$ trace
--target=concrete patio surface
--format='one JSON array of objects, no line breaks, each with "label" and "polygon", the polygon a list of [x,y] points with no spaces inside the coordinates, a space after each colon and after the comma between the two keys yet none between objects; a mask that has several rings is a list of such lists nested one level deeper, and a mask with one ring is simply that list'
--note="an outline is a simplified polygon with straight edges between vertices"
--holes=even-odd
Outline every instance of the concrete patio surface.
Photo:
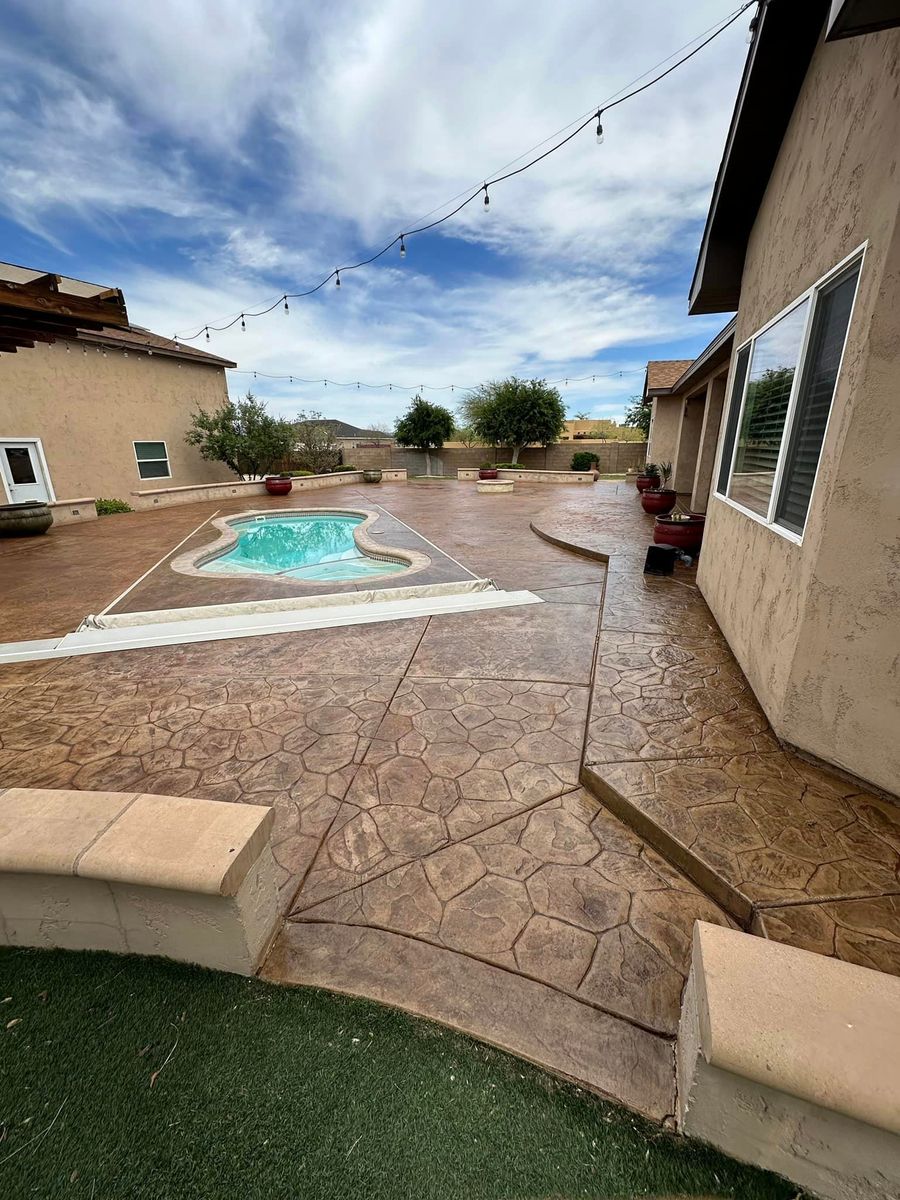
[{"label": "concrete patio surface", "polygon": [[[439,481],[329,490],[326,508],[377,502],[475,575],[539,593],[544,605],[153,649],[0,667],[0,786],[68,787],[152,792],[268,804],[275,809],[274,849],[287,924],[264,970],[269,978],[365,994],[462,1028],[660,1119],[674,1111],[673,1041],[695,919],[749,927],[761,934],[900,974],[900,808],[779,746],[692,579],[682,567],[673,579],[645,579],[640,571],[652,527],[632,488],[609,482],[558,496],[545,486],[518,484],[512,496],[480,496],[471,484]],[[207,505],[115,518],[54,531],[35,551],[0,548],[13,588],[4,591],[0,636],[26,638],[61,632],[105,605],[215,511]],[[169,583],[165,564],[152,581],[158,597]]]}]

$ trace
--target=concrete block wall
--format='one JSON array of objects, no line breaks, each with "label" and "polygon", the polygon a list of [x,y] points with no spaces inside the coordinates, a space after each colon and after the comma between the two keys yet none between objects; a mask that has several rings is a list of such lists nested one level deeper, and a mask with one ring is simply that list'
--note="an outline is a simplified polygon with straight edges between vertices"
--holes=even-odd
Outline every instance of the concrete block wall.
[{"label": "concrete block wall", "polygon": [[[580,441],[561,443],[545,448],[527,448],[519,455],[523,467],[539,470],[569,470],[574,452],[584,450],[597,454],[599,461],[598,470],[603,474],[623,474],[644,464],[647,454],[647,442]],[[425,455],[420,451],[402,449],[398,447],[381,446],[377,447],[357,447],[344,453],[345,462],[357,468],[380,467],[405,467],[411,476],[425,473]],[[510,461],[512,452],[509,448],[469,447],[447,447],[431,455],[432,473],[455,477],[459,468],[477,467],[484,461],[501,462]]]}]

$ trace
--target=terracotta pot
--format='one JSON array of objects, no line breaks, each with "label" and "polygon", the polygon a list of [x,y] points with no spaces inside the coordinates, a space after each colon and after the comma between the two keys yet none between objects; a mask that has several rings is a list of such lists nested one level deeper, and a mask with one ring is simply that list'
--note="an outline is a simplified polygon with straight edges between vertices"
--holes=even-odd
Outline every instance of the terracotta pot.
[{"label": "terracotta pot", "polygon": [[0,537],[34,536],[45,533],[53,523],[53,514],[47,504],[37,501],[28,501],[23,503],[0,506]]},{"label": "terracotta pot", "polygon": [[479,479],[485,480],[486,479],[498,479],[498,470],[490,468],[479,468]]},{"label": "terracotta pot", "polygon": [[275,477],[268,477],[264,480],[267,492],[272,495],[285,495],[291,492],[292,488],[292,480]]},{"label": "terracotta pot", "polygon": [[674,507],[678,497],[674,490],[665,490],[647,489],[641,493],[641,503],[645,512],[652,515],[661,515],[669,513]]},{"label": "terracotta pot", "polygon": [[675,520],[664,516],[658,517],[655,523],[653,537],[653,543],[671,545],[693,555],[697,554],[701,547],[705,525],[705,516],[691,514],[689,520]]},{"label": "terracotta pot", "polygon": [[639,493],[642,493],[648,489],[653,488],[658,488],[660,483],[660,477],[657,475],[649,475],[641,473],[636,477],[636,487]]},{"label": "terracotta pot", "polygon": [[364,469],[363,474],[364,483],[380,483],[382,479],[382,471],[379,469]]}]

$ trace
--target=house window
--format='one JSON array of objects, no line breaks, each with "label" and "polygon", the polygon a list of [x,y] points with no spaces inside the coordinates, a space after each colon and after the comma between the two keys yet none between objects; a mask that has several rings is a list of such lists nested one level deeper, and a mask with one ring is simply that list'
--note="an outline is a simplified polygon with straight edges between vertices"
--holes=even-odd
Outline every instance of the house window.
[{"label": "house window", "polygon": [[166,445],[164,441],[133,442],[140,479],[151,479],[170,478],[171,474]]},{"label": "house window", "polygon": [[825,278],[743,345],[736,356],[717,485],[717,493],[756,518],[798,537],[802,536],[816,475],[850,320],[862,259],[861,255]]}]

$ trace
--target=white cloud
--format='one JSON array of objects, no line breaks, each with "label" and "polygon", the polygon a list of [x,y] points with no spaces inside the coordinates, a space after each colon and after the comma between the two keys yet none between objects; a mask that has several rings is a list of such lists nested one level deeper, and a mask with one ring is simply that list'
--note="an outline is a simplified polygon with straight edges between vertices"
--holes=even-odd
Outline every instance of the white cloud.
[{"label": "white cloud", "polygon": [[[415,0],[338,0],[328,6],[292,6],[270,0],[158,0],[152,5],[49,0],[17,7],[41,36],[0,54],[0,210],[62,249],[73,217],[121,247],[119,276],[133,319],[165,333],[197,327],[309,283],[409,226],[410,222],[599,102],[728,12],[722,0],[698,0],[689,6],[646,0],[639,8],[608,0],[549,5],[537,0],[461,0],[450,6]],[[477,200],[431,242],[412,241],[405,265],[393,256],[308,300],[214,339],[209,348],[261,370],[352,379],[469,383],[514,371],[560,377],[628,370],[634,376],[569,387],[566,399],[597,414],[640,388],[638,344],[712,335],[721,321],[686,319],[685,279],[674,289],[670,272],[688,264],[707,204],[743,59],[744,19],[663,83],[606,115],[604,146],[595,146],[592,126],[537,168],[494,188],[488,216]],[[257,383],[283,412],[310,402],[361,423],[386,420],[403,406],[397,394],[293,388]],[[160,260],[155,245],[177,246]]]}]

